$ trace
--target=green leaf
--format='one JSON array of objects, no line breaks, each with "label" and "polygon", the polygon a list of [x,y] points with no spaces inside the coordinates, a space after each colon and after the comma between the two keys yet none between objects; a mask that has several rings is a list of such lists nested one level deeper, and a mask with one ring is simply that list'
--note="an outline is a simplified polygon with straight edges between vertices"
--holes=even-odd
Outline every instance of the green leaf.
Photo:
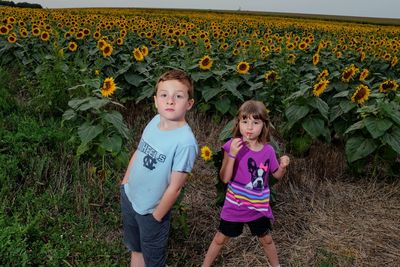
[{"label": "green leaf", "polygon": [[262,88],[264,84],[262,83],[264,82],[260,82],[252,84],[250,88],[248,89],[251,91],[256,90]]},{"label": "green leaf", "polygon": [[236,88],[240,85],[241,81],[242,80],[236,79],[231,79],[222,83],[222,88],[225,89],[226,89],[242,101],[244,101],[244,99],[242,95]]},{"label": "green leaf", "polygon": [[103,127],[100,125],[90,125],[90,124],[86,122],[78,128],[78,134],[83,144],[87,144],[88,143],[95,138],[101,133],[103,132]]},{"label": "green leaf", "polygon": [[377,146],[373,139],[367,139],[363,137],[359,136],[355,137],[353,137],[349,139],[346,143],[345,148],[347,158],[350,163],[356,161],[356,160],[364,158],[369,155],[376,150]]},{"label": "green leaf", "polygon": [[201,80],[205,80],[212,76],[212,72],[207,71],[205,72],[196,72],[192,74],[191,73],[191,78],[196,82]]},{"label": "green leaf", "polygon": [[112,111],[104,115],[104,119],[108,122],[112,124],[119,133],[126,139],[130,138],[129,137],[129,130],[123,121],[123,117],[122,116],[119,112],[115,111]]},{"label": "green leaf", "polygon": [[288,119],[288,124],[289,129],[298,121],[304,117],[309,113],[310,109],[308,106],[305,106],[293,105],[291,106],[290,106],[286,109],[285,114]]},{"label": "green leaf", "polygon": [[232,119],[226,124],[222,130],[219,135],[219,139],[220,141],[224,141],[232,136],[232,131],[235,121],[235,119]]},{"label": "green leaf", "polygon": [[228,98],[225,98],[221,99],[222,100],[216,102],[215,105],[216,109],[222,113],[223,114],[224,114],[229,110],[231,103],[230,99]]},{"label": "green leaf", "polygon": [[202,91],[202,95],[205,101],[207,102],[217,95],[224,90],[220,87],[214,88],[207,86],[205,86]]},{"label": "green leaf", "polygon": [[315,139],[319,136],[324,134],[324,122],[322,119],[314,117],[308,117],[303,121],[302,126],[311,137]]},{"label": "green leaf", "polygon": [[349,90],[345,90],[347,91],[343,91],[338,93],[333,96],[333,98],[346,97],[348,97],[349,93]]},{"label": "green leaf", "polygon": [[323,117],[327,120],[328,120],[329,111],[329,107],[327,103],[318,97],[314,97],[313,99],[312,97],[309,103],[311,106],[319,110],[319,111]]},{"label": "green leaf", "polygon": [[345,132],[345,134],[346,134],[352,131],[361,129],[365,127],[364,121],[362,120],[360,121],[359,121],[355,123],[348,128],[347,129]]},{"label": "green leaf", "polygon": [[394,150],[400,155],[400,128],[395,127],[397,128],[390,133],[389,132],[385,133],[382,137],[382,140],[386,143]]},{"label": "green leaf", "polygon": [[76,154],[78,157],[83,154],[87,151],[89,150],[89,146],[85,143],[81,143],[78,147],[76,151]]},{"label": "green leaf", "polygon": [[399,127],[400,125],[400,112],[393,107],[393,103],[394,105],[393,101],[392,103],[382,103],[381,105],[381,109],[385,114],[386,115],[392,119]]},{"label": "green leaf", "polygon": [[65,111],[62,116],[62,122],[69,120],[75,119],[76,117],[76,112],[74,110],[70,109],[69,109]]},{"label": "green leaf", "polygon": [[393,124],[390,120],[377,118],[375,117],[366,117],[368,118],[364,119],[366,128],[370,132],[371,136],[375,139],[383,135]]},{"label": "green leaf", "polygon": [[155,89],[151,86],[149,85],[143,88],[141,93],[139,97],[136,99],[136,103],[139,103],[141,100],[152,97],[155,93]]},{"label": "green leaf", "polygon": [[68,106],[75,110],[81,105],[86,102],[90,101],[92,99],[98,99],[93,97],[87,97],[89,98],[79,99],[73,99],[68,102]]},{"label": "green leaf", "polygon": [[341,101],[339,104],[339,105],[345,114],[346,113],[347,113],[354,108],[358,107],[357,106],[356,104],[350,101],[346,100],[345,101]]},{"label": "green leaf", "polygon": [[99,78],[94,78],[96,79],[86,79],[84,80],[84,84],[95,89],[99,89],[101,86],[101,82]]},{"label": "green leaf", "polygon": [[77,108],[77,110],[84,111],[90,109],[97,109],[97,110],[109,103],[111,101],[108,99],[101,99],[93,97],[88,102],[84,103]]},{"label": "green leaf", "polygon": [[122,140],[121,136],[117,135],[112,135],[114,136],[104,136],[100,138],[100,146],[105,150],[116,154],[120,152],[121,150],[122,144]]},{"label": "green leaf", "polygon": [[140,75],[130,72],[125,72],[124,75],[125,80],[130,84],[136,87],[138,87],[144,80],[144,78]]},{"label": "green leaf", "polygon": [[330,111],[330,116],[329,121],[332,122],[337,118],[341,116],[343,114],[343,110],[341,109],[339,105],[335,105],[337,106],[333,106]]}]

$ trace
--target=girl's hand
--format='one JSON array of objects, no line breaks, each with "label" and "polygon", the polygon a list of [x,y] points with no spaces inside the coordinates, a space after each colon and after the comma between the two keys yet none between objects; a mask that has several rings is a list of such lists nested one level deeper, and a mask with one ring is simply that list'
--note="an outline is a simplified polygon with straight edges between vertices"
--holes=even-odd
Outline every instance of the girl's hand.
[{"label": "girl's hand", "polygon": [[240,138],[234,138],[230,146],[230,149],[229,154],[230,154],[235,157],[243,146],[243,140]]},{"label": "girl's hand", "polygon": [[289,165],[290,161],[290,158],[288,156],[284,155],[285,156],[280,157],[280,167],[285,168]]}]

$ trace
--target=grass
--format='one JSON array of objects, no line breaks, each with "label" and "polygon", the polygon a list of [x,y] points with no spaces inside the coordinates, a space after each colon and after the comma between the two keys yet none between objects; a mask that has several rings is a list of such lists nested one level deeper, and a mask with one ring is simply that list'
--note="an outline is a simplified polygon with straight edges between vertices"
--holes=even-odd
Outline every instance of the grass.
[{"label": "grass", "polygon": [[[119,184],[125,169],[118,169],[110,165],[105,170],[98,168],[92,158],[76,159],[74,146],[68,129],[60,128],[60,117],[41,117],[29,111],[29,103],[20,97],[24,93],[6,83],[2,84],[0,102],[5,104],[0,113],[0,191],[0,266],[30,266],[35,265],[58,266],[128,266],[129,255],[122,243],[122,230],[119,205]],[[273,234],[281,261],[286,266],[396,266],[400,260],[400,227],[398,223],[400,192],[400,181],[388,181],[373,177],[353,178],[346,165],[342,148],[316,143],[305,157],[292,157],[292,163],[283,181],[276,185],[277,199],[274,208],[276,219]],[[168,252],[168,266],[199,266],[218,225],[219,209],[215,205],[215,192],[216,170],[199,159],[187,184],[183,204],[187,209],[189,233],[185,237],[179,229],[172,230]],[[231,241],[223,250],[215,266],[269,266],[256,238],[251,237],[247,227],[242,236]],[[210,124],[211,118],[195,111],[189,113],[189,121],[200,145],[208,145],[214,148],[219,148],[218,135],[226,121]],[[150,103],[138,106],[129,103],[123,111],[125,119],[135,133],[128,145],[133,150],[136,146],[143,128],[155,112]],[[10,77],[0,72],[3,81],[11,81]]]}]

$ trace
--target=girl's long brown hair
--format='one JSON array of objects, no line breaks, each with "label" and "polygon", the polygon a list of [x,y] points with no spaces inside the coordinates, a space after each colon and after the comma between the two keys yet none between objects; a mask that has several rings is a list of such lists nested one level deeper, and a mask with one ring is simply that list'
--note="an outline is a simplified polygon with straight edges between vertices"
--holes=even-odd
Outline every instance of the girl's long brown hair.
[{"label": "girl's long brown hair", "polygon": [[242,104],[237,113],[235,120],[235,124],[232,132],[234,138],[238,138],[242,137],[240,132],[239,123],[241,119],[247,119],[251,117],[254,119],[261,120],[263,123],[263,127],[261,132],[258,138],[258,142],[264,144],[270,142],[270,133],[269,124],[270,126],[267,110],[265,106],[262,102],[254,100],[248,100]]}]

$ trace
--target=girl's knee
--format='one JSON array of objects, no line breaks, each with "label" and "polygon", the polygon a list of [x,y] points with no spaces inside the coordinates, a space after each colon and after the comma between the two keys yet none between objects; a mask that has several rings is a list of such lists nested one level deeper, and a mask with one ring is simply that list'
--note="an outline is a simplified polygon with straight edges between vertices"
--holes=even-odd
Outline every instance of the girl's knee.
[{"label": "girl's knee", "polygon": [[264,245],[268,246],[272,244],[273,244],[273,240],[271,235],[270,234],[266,234],[268,235],[265,235],[261,237],[259,237],[260,242]]},{"label": "girl's knee", "polygon": [[214,243],[215,241],[216,245],[221,246],[225,245],[229,240],[230,238],[219,232],[218,231],[214,238]]}]

